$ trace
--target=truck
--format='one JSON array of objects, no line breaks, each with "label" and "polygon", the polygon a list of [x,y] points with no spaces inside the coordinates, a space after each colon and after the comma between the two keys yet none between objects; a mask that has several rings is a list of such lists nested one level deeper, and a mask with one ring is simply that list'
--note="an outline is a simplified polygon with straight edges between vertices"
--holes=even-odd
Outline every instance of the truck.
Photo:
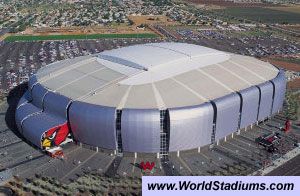
[{"label": "truck", "polygon": [[56,146],[58,147],[49,148],[45,150],[50,157],[54,158],[63,159],[64,157],[63,151],[61,147],[60,146]]},{"label": "truck", "polygon": [[279,144],[281,137],[279,133],[270,133],[272,134],[268,134],[258,137],[257,139],[256,137],[256,142],[260,145],[264,147],[268,152],[272,153],[278,150],[276,146],[277,145]]}]

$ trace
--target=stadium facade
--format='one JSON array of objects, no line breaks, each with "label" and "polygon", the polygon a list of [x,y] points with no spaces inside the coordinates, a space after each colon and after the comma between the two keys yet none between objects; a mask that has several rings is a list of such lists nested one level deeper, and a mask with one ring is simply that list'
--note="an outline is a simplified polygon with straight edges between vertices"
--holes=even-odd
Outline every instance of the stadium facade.
[{"label": "stadium facade", "polygon": [[[85,56],[54,63],[42,68],[30,78],[27,91],[21,99],[16,110],[16,122],[19,130],[25,138],[40,148],[59,145],[62,138],[57,138],[63,134],[51,134],[56,131],[69,131],[75,140],[83,144],[119,152],[156,153],[163,155],[172,152],[193,149],[212,144],[229,135],[241,129],[268,118],[281,110],[284,100],[286,85],[284,72],[270,64],[251,57],[228,53],[196,45],[180,43],[154,43],[131,46],[102,52],[96,55]],[[48,145],[45,139],[52,140]]]}]

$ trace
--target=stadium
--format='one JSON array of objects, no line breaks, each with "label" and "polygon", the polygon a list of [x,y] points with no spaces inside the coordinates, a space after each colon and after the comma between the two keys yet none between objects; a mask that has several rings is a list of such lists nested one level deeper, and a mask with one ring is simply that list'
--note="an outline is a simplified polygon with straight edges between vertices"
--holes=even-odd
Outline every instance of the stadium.
[{"label": "stadium", "polygon": [[117,153],[155,153],[161,157],[171,152],[176,152],[193,149],[216,143],[229,136],[233,133],[251,126],[270,117],[281,110],[284,100],[286,85],[284,72],[269,63],[258,60],[254,58],[220,51],[201,46],[183,43],[163,42],[137,45],[105,51],[98,54],[74,58],[53,63],[40,69],[37,73],[30,78],[27,91],[19,101],[16,111],[16,122],[19,131],[29,142],[42,149],[49,149],[62,144],[68,137],[79,143],[102,149],[111,150]]}]

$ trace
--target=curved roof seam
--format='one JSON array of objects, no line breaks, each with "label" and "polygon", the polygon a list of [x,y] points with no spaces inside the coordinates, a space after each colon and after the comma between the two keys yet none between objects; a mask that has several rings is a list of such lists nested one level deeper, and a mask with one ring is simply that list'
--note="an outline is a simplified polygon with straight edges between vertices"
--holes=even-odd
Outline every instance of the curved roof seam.
[{"label": "curved roof seam", "polygon": [[264,81],[267,81],[267,79],[254,72],[246,67],[238,63],[231,60],[227,61],[230,62],[234,64],[247,71],[251,73],[257,77]]},{"label": "curved roof seam", "polygon": [[254,84],[239,76],[239,75],[228,69],[222,65],[217,63],[216,65],[220,67],[222,69],[226,71],[237,78],[249,85],[251,86],[255,85]]},{"label": "curved roof seam", "polygon": [[91,57],[93,58],[83,60],[76,63],[71,66],[71,65],[66,67],[62,70],[58,70],[58,71],[51,74],[46,75],[49,77],[45,78],[47,76],[45,76],[38,81],[41,83],[43,83],[53,78],[65,73],[66,72],[79,67],[87,64],[91,62],[96,60],[96,58],[95,57]]},{"label": "curved roof seam", "polygon": [[[53,91],[56,92],[56,91],[61,89],[71,84],[84,78],[88,76],[90,76],[90,75],[102,70],[107,69],[106,67],[102,67],[97,69],[96,70],[85,74],[67,83],[63,85],[58,88],[57,88]],[[97,79],[96,77],[95,79]]]},{"label": "curved roof seam", "polygon": [[165,47],[154,45],[148,44],[143,45],[146,46],[155,48],[159,48],[171,51],[173,51],[173,52],[181,54],[191,58],[191,55],[177,50]]},{"label": "curved roof seam", "polygon": [[181,51],[166,47],[160,46],[150,44],[146,44],[143,46],[147,46],[160,48],[172,51],[177,53],[182,54],[190,58],[195,58],[203,56],[216,55],[220,54],[221,55],[225,55],[223,54],[230,55],[230,53],[227,53],[222,51],[218,51],[214,49],[211,49],[212,51],[208,53],[204,54],[197,55],[193,55],[182,52]]},{"label": "curved roof seam", "polygon": [[157,105],[158,108],[161,109],[166,109],[166,106],[161,96],[154,83],[151,83],[152,85],[153,90]]},{"label": "curved roof seam", "polygon": [[224,84],[220,81],[211,75],[205,72],[204,70],[200,69],[196,69],[197,71],[208,77],[213,80],[213,81],[221,86],[230,92],[235,92],[235,91],[226,85]]},{"label": "curved roof seam", "polygon": [[84,100],[96,94],[98,94],[96,93],[102,90],[106,87],[107,87],[116,83],[120,80],[124,79],[124,76],[123,76],[121,77],[120,77],[114,80],[110,81],[107,83],[99,87],[94,89],[83,95],[75,99],[76,100]]},{"label": "curved roof seam", "polygon": [[[64,59],[57,61],[51,63],[46,65],[47,66],[42,67],[38,70],[37,75],[41,74],[41,72],[46,71],[47,71],[48,68],[55,64],[59,64],[60,63],[64,65],[68,64],[68,63],[76,58],[80,58],[81,59],[82,57],[82,60],[79,60],[78,62],[90,59],[90,58],[95,57],[93,54],[92,55],[80,56],[81,57],[70,58]],[[71,66],[70,64],[69,66]]]},{"label": "curved roof seam", "polygon": [[274,68],[260,64],[261,63],[254,63],[245,58],[241,61],[245,61],[253,65],[257,65],[263,68],[266,68],[272,71],[276,71]]},{"label": "curved roof seam", "polygon": [[169,79],[171,79],[186,89],[199,98],[203,101],[205,102],[209,101],[209,99],[201,95],[192,89],[182,82],[178,80],[173,77],[171,78]]},{"label": "curved roof seam", "polygon": [[210,56],[215,55],[223,55],[226,53],[219,52],[215,52],[213,53],[205,54],[201,54],[193,56],[188,59],[184,58],[180,58],[164,63],[163,63],[158,66],[150,67],[150,69],[151,69],[161,66],[172,64],[176,62],[184,61],[189,60],[195,63],[199,63],[195,58]]},{"label": "curved roof seam", "polygon": [[[47,69],[53,65],[59,63],[66,64],[72,59],[67,58],[69,59],[65,59],[53,62],[42,67],[38,70],[37,75],[41,74],[41,72],[47,71]],[[43,76],[42,78],[46,76],[48,75]]]},{"label": "curved roof seam", "polygon": [[228,54],[223,52],[215,51],[217,52],[213,52],[205,54],[201,54],[193,56],[192,57],[191,59],[193,60],[193,58],[203,57],[204,56],[219,55],[227,55],[228,57]]},{"label": "curved roof seam", "polygon": [[119,109],[123,109],[127,101],[129,94],[131,90],[132,86],[129,86],[125,93],[124,94],[121,100],[116,108]]}]

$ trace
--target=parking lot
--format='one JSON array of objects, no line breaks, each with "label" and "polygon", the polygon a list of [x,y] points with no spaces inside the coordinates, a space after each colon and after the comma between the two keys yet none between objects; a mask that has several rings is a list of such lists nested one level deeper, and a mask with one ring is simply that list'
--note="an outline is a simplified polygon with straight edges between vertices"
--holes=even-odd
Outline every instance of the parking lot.
[{"label": "parking lot", "polygon": [[273,55],[290,55],[299,53],[300,49],[299,42],[294,41],[281,38],[274,35],[269,34],[264,31],[251,28],[243,29],[246,31],[242,31],[234,29],[220,29],[212,27],[205,29],[190,27],[181,26],[177,27],[165,27],[164,32],[165,36],[175,39],[180,39],[187,42],[191,42],[191,43],[205,46],[219,50],[250,56],[261,57]]},{"label": "parking lot", "polygon": [[[64,147],[65,160],[52,159],[39,150],[25,142],[7,127],[7,113],[8,105],[4,101],[0,106],[0,172],[9,170],[11,175],[15,175],[25,178],[33,177],[36,173],[53,177],[68,183],[84,173],[94,171],[98,173],[109,175],[130,176],[140,177],[143,175],[248,175],[259,169],[266,167],[272,163],[272,161],[281,157],[289,151],[295,148],[294,144],[300,141],[300,131],[295,129],[287,133],[283,133],[280,129],[284,124],[286,120],[282,114],[277,115],[271,119],[252,128],[243,129],[238,133],[234,133],[233,137],[228,136],[226,142],[220,141],[219,145],[215,145],[212,147],[202,147],[200,153],[196,150],[181,152],[179,157],[174,153],[170,153],[167,160],[159,160],[154,156],[140,155],[136,158],[129,156],[117,157],[113,155],[102,152],[96,152],[76,145],[72,143]],[[29,76],[36,72],[38,68],[59,60],[84,55],[93,54],[106,50],[134,44],[153,42],[159,42],[159,39],[104,39],[102,40],[97,40],[33,42],[24,42],[2,43],[0,54],[0,70],[1,84],[0,93],[8,93],[10,89],[16,86],[20,83],[28,80]],[[195,39],[189,39],[185,41],[208,46],[227,51],[234,50],[235,52],[242,53],[246,47],[236,44],[229,48],[230,41],[221,34],[206,32],[198,32]],[[269,153],[255,142],[255,139],[265,134],[274,133],[280,133],[281,139],[277,153]],[[138,165],[143,161],[155,162],[155,166],[152,173],[142,171]],[[248,40],[244,39],[240,40],[233,38],[238,42],[244,44],[252,43],[253,40]],[[182,36],[196,36],[187,31],[181,31]],[[281,40],[280,42],[274,38],[274,43],[283,44],[287,44],[287,42]],[[299,50],[298,46],[289,46],[289,50]],[[228,42],[227,44],[219,44],[220,40]],[[255,38],[263,44],[266,43],[259,38]],[[207,39],[215,36],[219,39]]]},{"label": "parking lot", "polygon": [[28,81],[29,77],[37,71],[41,67],[60,60],[67,59],[90,54],[98,53],[102,51],[130,45],[160,41],[160,39],[153,38],[145,39],[138,39],[108,39],[90,40],[52,41],[30,42],[5,42],[1,43],[0,56],[0,95],[6,94],[14,87],[23,82]]}]

